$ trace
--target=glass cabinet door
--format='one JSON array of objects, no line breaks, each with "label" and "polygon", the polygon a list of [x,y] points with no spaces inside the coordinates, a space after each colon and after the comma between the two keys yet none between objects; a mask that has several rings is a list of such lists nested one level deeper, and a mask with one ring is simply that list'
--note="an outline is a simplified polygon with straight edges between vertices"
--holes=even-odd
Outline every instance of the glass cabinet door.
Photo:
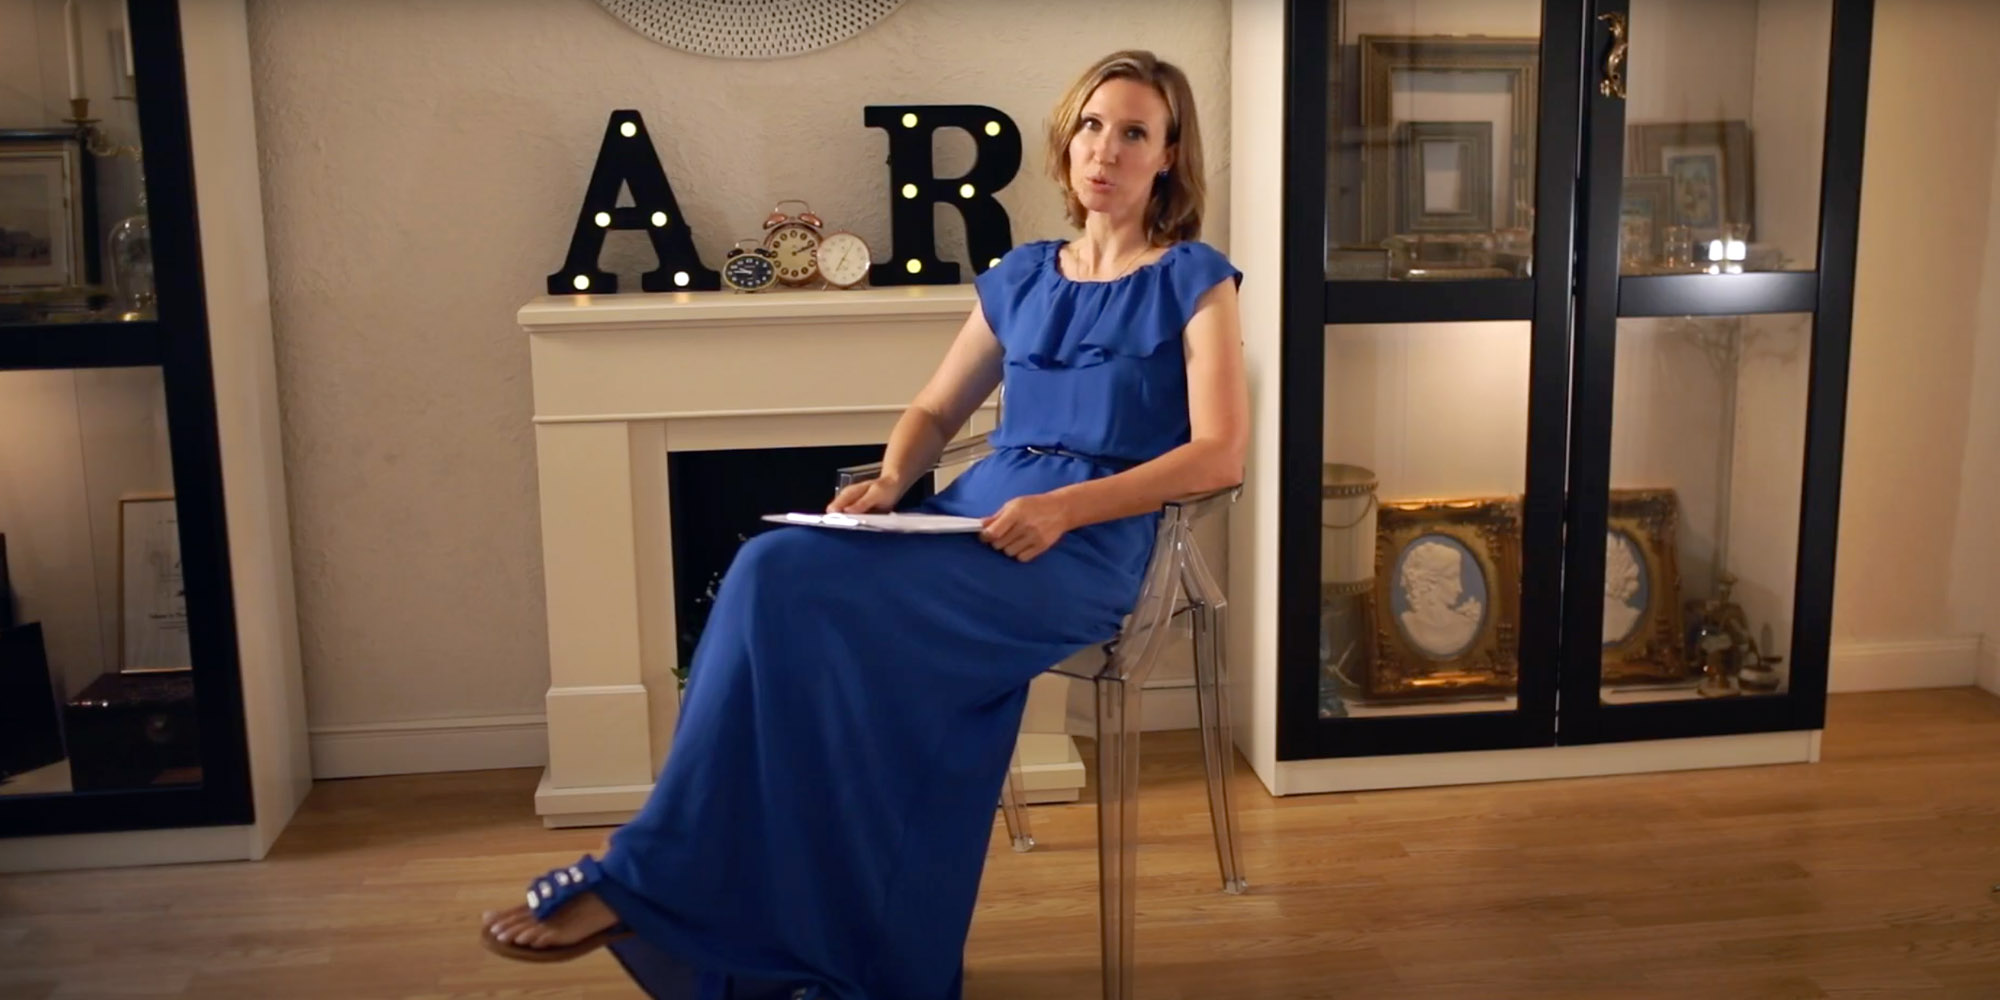
[{"label": "glass cabinet door", "polygon": [[1626,94],[1619,261],[1625,274],[1737,273],[1812,270],[1816,264],[1833,0],[1631,0],[1628,14],[1607,13],[1614,36],[1621,30],[1627,47],[1621,82]]},{"label": "glass cabinet door", "polygon": [[0,372],[0,465],[11,488],[0,492],[0,701],[0,796],[42,796],[199,786],[203,780],[199,695],[194,670],[164,383],[158,368],[96,368]]},{"label": "glass cabinet door", "polygon": [[1532,271],[1543,10],[1539,0],[1346,0],[1331,5],[1328,22],[1325,276],[1331,281],[1523,279]]},{"label": "glass cabinet door", "polygon": [[[1523,668],[1520,623],[1530,384],[1530,323],[1507,322],[1343,325],[1326,328],[1325,410],[1320,523],[1320,719],[1400,717],[1516,710]],[[1535,666],[1546,675],[1552,662]]]},{"label": "glass cabinet door", "polygon": [[1872,4],[1861,0],[1302,0],[1289,6],[1293,51],[1286,136],[1299,150],[1286,172],[1288,215],[1320,224],[1287,228],[1280,649],[1279,760],[1484,749],[1812,728],[1821,724]]},{"label": "glass cabinet door", "polygon": [[1823,724],[1834,537],[1846,379],[1870,9],[1866,0],[1600,0],[1595,9],[1581,159],[1579,253],[1586,262],[1617,260],[1617,269],[1584,267],[1580,281],[1572,414],[1560,742],[1577,743],[1810,729]]},{"label": "glass cabinet door", "polygon": [[1778,695],[1786,691],[1793,624],[1812,323],[1808,313],[1620,319],[1614,378],[1609,499],[1605,537],[1600,698],[1608,704]]},{"label": "glass cabinet door", "polygon": [[1312,449],[1287,459],[1286,534],[1312,540],[1279,554],[1284,587],[1313,595],[1288,602],[1282,636],[1280,759],[1536,746],[1551,743],[1557,673],[1560,560],[1542,554],[1560,549],[1572,217],[1576,120],[1582,0],[1349,0],[1291,7],[1304,73],[1291,101],[1315,120],[1289,137],[1326,150],[1304,192],[1288,195],[1293,218],[1322,219],[1324,226],[1287,236],[1287,282],[1311,289],[1286,354],[1286,393],[1318,404],[1311,410],[1287,406],[1288,435]]}]

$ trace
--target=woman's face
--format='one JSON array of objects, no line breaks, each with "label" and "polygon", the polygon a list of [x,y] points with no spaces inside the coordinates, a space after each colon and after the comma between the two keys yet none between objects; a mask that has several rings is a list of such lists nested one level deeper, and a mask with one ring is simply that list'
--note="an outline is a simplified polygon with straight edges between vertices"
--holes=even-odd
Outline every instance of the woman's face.
[{"label": "woman's face", "polygon": [[1168,107],[1162,95],[1150,85],[1123,78],[1109,80],[1097,87],[1085,103],[1077,130],[1068,144],[1070,188],[1086,210],[1119,217],[1141,213],[1151,195],[1156,175],[1171,166],[1172,154],[1167,145]]}]

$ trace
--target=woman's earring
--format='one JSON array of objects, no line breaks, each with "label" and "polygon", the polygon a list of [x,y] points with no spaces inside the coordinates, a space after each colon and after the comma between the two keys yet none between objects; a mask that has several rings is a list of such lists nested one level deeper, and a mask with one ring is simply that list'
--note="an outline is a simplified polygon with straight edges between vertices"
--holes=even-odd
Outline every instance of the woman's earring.
[{"label": "woman's earring", "polygon": [[1158,172],[1157,178],[1163,180],[1168,179],[1170,172],[1169,170],[1164,169]]}]

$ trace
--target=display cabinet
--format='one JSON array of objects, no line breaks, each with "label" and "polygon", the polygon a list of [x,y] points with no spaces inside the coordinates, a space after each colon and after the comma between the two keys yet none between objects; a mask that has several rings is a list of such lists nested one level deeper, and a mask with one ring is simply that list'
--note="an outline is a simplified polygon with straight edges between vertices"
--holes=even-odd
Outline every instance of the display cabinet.
[{"label": "display cabinet", "polygon": [[1861,0],[1348,0],[1286,5],[1278,341],[1258,358],[1278,371],[1276,468],[1266,475],[1276,552],[1249,572],[1272,575],[1270,710],[1251,720],[1253,764],[1277,790],[1313,790],[1811,759],[1824,715],[1833,564],[1872,4]]},{"label": "display cabinet", "polygon": [[[0,548],[0,839],[0,869],[260,856],[309,785],[276,404],[243,5],[74,0],[12,7],[0,31],[29,41],[42,56],[13,89],[22,139],[0,151]],[[180,831],[164,837],[75,836]]]}]

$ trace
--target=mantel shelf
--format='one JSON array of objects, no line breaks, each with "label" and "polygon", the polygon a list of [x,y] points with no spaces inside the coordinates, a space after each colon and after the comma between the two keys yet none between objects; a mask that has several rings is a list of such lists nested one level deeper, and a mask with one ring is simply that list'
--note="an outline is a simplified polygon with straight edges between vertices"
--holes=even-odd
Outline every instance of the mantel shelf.
[{"label": "mantel shelf", "polygon": [[530,333],[551,333],[576,330],[608,330],[692,323],[710,327],[732,323],[817,322],[878,316],[908,319],[966,315],[976,302],[976,291],[970,283],[843,290],[776,290],[757,293],[718,291],[655,293],[640,292],[599,295],[536,296],[518,310],[517,322]]}]

